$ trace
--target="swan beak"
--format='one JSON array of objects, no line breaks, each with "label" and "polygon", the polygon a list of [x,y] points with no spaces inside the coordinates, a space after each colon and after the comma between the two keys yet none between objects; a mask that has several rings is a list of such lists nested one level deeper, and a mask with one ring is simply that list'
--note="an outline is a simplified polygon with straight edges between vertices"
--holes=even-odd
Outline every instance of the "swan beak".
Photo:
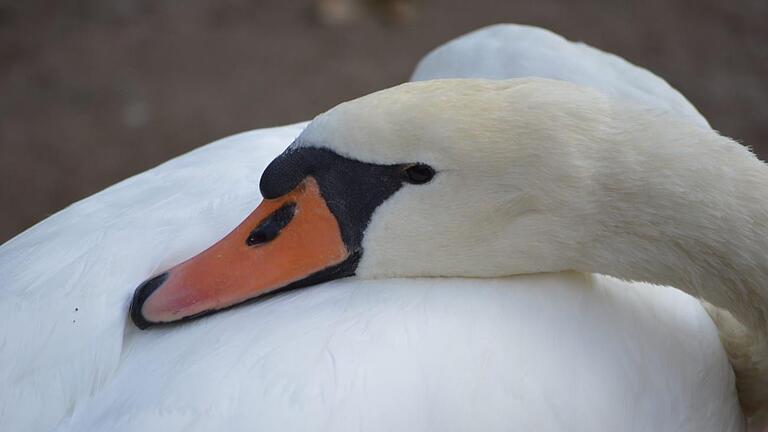
[{"label": "swan beak", "polygon": [[343,240],[338,222],[328,207],[314,178],[308,176],[290,193],[275,199],[266,199],[245,220],[223,239],[196,256],[145,282],[136,289],[130,308],[130,315],[137,327],[143,329],[155,324],[168,323],[202,316],[275,291],[309,285],[342,276],[332,270],[347,259],[350,255]]}]

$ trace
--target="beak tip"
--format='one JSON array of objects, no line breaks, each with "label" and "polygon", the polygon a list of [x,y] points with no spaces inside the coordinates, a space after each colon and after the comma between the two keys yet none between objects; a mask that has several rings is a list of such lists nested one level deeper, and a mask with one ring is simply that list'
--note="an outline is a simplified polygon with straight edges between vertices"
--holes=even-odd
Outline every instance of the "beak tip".
[{"label": "beak tip", "polygon": [[166,272],[149,279],[142,283],[135,291],[129,309],[130,318],[139,329],[143,330],[158,323],[149,321],[145,318],[142,312],[142,308],[145,302],[150,296],[155,291],[163,284],[168,277],[168,272]]},{"label": "beak tip", "polygon": [[136,327],[141,330],[144,330],[156,324],[146,320],[140,312],[132,308],[130,315],[131,319]]}]

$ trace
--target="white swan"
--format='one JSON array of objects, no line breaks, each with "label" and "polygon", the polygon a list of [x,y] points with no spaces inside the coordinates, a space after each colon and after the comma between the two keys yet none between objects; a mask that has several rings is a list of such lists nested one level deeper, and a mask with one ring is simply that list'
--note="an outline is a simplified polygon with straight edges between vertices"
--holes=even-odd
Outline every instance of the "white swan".
[{"label": "white swan", "polygon": [[258,203],[258,178],[265,165],[299,134],[303,124],[241,134],[200,149],[71,206],[9,242],[0,249],[0,341],[2,347],[0,425],[5,430],[129,430],[150,429],[169,430],[341,430],[435,430],[568,429],[583,430],[741,430],[742,421],[733,389],[733,378],[713,326],[696,301],[673,289],[620,282],[606,277],[563,274],[492,280],[440,280],[336,281],[178,327],[142,333],[126,325],[125,308],[134,286],[142,279],[192,255],[220,237]]}]

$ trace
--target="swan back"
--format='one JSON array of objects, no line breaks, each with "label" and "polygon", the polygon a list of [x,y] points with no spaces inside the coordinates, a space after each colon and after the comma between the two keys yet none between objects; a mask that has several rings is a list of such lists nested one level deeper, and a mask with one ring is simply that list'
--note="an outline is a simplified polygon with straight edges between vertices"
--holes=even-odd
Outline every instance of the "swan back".
[{"label": "swan back", "polygon": [[676,114],[702,127],[709,127],[708,122],[688,100],[659,76],[620,57],[579,42],[571,42],[559,35],[543,28],[514,24],[499,24],[477,30],[450,41],[435,49],[421,60],[413,73],[411,80],[417,81],[446,78],[471,78],[504,79],[523,77],[538,77],[562,80],[593,87],[606,93],[629,99]]}]

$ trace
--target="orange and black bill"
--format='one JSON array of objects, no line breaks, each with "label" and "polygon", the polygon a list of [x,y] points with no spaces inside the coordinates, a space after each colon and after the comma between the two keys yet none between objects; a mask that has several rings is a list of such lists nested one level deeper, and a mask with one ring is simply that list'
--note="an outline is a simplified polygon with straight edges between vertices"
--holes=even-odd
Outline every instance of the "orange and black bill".
[{"label": "orange and black bill", "polygon": [[345,158],[329,150],[311,147],[287,150],[268,166],[261,179],[262,203],[238,226],[220,241],[198,255],[146,281],[136,289],[130,307],[130,316],[136,325],[143,329],[155,324],[168,323],[194,318],[222,310],[269,293],[311,285],[330,280],[353,275],[362,252],[361,244],[365,229],[375,209],[403,185],[402,165],[376,165]]}]

